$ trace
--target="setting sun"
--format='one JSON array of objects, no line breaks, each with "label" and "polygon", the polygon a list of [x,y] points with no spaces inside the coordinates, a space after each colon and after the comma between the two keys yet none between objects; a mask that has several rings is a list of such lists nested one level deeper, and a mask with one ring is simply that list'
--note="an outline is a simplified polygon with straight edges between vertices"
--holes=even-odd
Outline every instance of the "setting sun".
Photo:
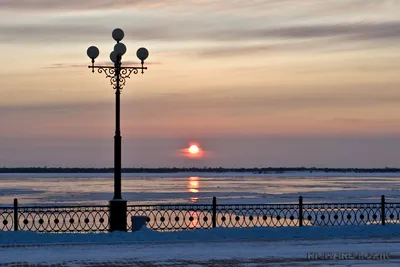
[{"label": "setting sun", "polygon": [[204,149],[197,143],[195,142],[190,142],[187,147],[183,148],[179,150],[181,156],[182,156],[189,159],[201,159],[205,157],[205,153]]},{"label": "setting sun", "polygon": [[196,145],[191,145],[188,150],[190,152],[188,153],[194,154],[198,154],[199,152],[199,147]]}]

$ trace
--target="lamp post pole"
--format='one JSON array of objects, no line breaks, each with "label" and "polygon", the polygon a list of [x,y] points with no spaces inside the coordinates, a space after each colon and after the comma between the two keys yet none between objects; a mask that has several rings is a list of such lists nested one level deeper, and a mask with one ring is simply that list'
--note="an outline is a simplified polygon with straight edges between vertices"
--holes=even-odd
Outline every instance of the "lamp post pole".
[{"label": "lamp post pole", "polygon": [[116,87],[116,101],[115,105],[116,109],[116,120],[114,142],[114,195],[113,199],[122,199],[121,180],[121,173],[122,165],[121,161],[122,155],[121,141],[120,120],[120,84],[119,86],[121,58],[118,54],[117,58],[117,62],[115,63]]},{"label": "lamp post pole", "polygon": [[120,29],[115,29],[112,33],[113,38],[117,43],[110,55],[110,59],[114,64],[114,66],[95,66],[94,63],[99,54],[99,49],[94,46],[88,47],[87,54],[91,60],[92,64],[90,67],[94,73],[96,68],[98,73],[104,73],[115,90],[116,97],[115,110],[116,119],[115,124],[114,149],[114,195],[112,200],[110,200],[110,214],[109,219],[110,231],[126,231],[127,227],[127,201],[122,198],[121,187],[121,142],[120,117],[120,97],[121,91],[125,84],[126,78],[130,78],[130,74],[137,74],[141,70],[142,75],[147,68],[143,66],[149,54],[146,48],[139,48],[137,51],[137,56],[141,61],[141,66],[133,67],[126,67],[121,65],[122,57],[126,52],[126,46],[122,43],[120,43],[124,36],[124,32]]}]

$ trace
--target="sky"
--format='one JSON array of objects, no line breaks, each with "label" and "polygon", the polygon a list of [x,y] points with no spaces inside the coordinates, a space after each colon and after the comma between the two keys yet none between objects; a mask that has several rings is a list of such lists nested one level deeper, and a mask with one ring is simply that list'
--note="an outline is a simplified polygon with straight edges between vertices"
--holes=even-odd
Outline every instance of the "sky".
[{"label": "sky", "polygon": [[[101,51],[97,64],[110,64],[109,55],[115,43],[111,36],[112,29],[121,28],[125,33],[124,43],[128,49],[123,58],[125,66],[137,64],[136,49],[146,47],[150,52],[145,73],[131,76],[121,94],[121,118],[123,167],[201,166],[224,167],[299,166],[322,167],[400,167],[400,20],[398,13],[400,2],[395,0],[229,0],[87,0],[83,1],[35,0],[0,0],[0,57],[2,64],[0,71],[0,166],[113,167],[114,108],[115,94],[108,80],[101,74],[91,72],[87,67],[90,63],[85,50],[95,44]],[[196,142],[204,153],[202,158],[187,158],[179,151]]]}]

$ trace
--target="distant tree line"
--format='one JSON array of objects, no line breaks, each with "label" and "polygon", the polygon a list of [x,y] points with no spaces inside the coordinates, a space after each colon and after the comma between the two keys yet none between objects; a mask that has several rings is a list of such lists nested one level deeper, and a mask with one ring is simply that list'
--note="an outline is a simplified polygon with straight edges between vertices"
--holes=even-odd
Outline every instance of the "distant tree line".
[{"label": "distant tree line", "polygon": [[[190,172],[203,172],[226,173],[232,172],[247,173],[274,173],[297,172],[331,172],[366,173],[387,173],[400,172],[400,168],[327,168],[305,167],[273,167],[251,168],[233,168],[211,167],[205,167],[201,168],[195,167],[183,168],[173,167],[145,168],[141,167],[137,168],[122,168],[122,173],[167,173]],[[74,168],[52,167],[4,167],[0,169],[0,173],[113,173],[114,169],[112,168]]]}]

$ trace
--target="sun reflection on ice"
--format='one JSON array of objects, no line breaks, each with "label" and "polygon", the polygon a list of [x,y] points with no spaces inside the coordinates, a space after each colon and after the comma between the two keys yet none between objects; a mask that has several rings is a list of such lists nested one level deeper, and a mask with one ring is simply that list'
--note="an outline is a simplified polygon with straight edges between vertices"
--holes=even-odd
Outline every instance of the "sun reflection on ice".
[{"label": "sun reflection on ice", "polygon": [[[188,192],[191,193],[195,194],[199,193],[199,177],[193,176],[194,177],[189,177],[188,184]],[[193,202],[193,203],[198,201],[198,197],[195,195],[190,197],[190,201]]]}]

